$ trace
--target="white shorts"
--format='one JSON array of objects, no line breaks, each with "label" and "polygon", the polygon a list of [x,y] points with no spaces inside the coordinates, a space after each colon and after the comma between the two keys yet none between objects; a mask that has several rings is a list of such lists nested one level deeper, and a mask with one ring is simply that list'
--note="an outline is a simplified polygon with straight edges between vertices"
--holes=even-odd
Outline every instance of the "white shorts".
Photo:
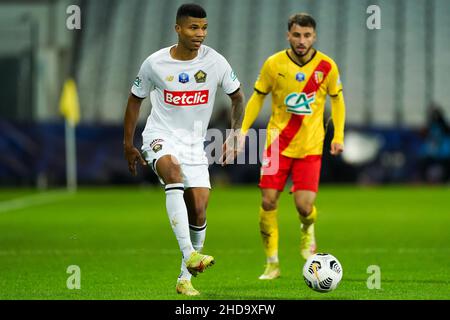
[{"label": "white shorts", "polygon": [[[195,156],[190,152],[191,148],[181,144],[168,137],[166,134],[154,132],[148,135],[144,138],[143,145],[141,149],[143,153],[144,158],[158,177],[160,182],[164,185],[163,181],[156,171],[156,163],[162,156],[170,155],[174,157],[180,165],[185,189],[195,187],[211,188],[209,177],[208,164],[206,156],[204,155],[203,146],[197,146]],[[202,153],[197,152],[201,149]]]}]

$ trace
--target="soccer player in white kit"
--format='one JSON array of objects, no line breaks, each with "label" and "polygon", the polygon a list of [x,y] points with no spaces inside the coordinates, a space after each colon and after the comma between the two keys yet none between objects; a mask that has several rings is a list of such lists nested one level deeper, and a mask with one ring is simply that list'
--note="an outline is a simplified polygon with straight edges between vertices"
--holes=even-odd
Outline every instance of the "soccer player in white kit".
[{"label": "soccer player in white kit", "polygon": [[[208,163],[204,149],[204,143],[206,132],[212,112],[218,85],[230,96],[232,106],[231,127],[237,131],[241,126],[244,104],[244,97],[240,87],[240,83],[227,60],[213,49],[202,44],[207,34],[207,24],[206,13],[202,7],[194,4],[183,4],[177,11],[175,30],[178,35],[178,44],[164,48],[152,54],[144,61],[131,89],[127,105],[124,122],[124,151],[131,174],[136,175],[136,164],[150,165],[165,187],[167,213],[183,256],[181,270],[176,287],[178,293],[186,295],[199,295],[198,291],[192,287],[191,275],[196,276],[214,263],[214,257],[200,253],[205,240],[206,228],[206,210],[210,188]],[[134,147],[133,140],[141,102],[150,94],[152,109],[143,132],[142,156],[138,149]],[[225,149],[228,144],[224,143],[222,159],[227,158],[227,154],[234,158],[236,150]]]}]

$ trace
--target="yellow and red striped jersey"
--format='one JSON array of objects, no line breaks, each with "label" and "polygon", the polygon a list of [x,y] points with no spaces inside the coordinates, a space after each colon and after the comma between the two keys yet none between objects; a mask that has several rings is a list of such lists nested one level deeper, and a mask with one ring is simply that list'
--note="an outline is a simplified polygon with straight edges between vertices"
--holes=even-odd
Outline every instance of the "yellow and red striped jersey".
[{"label": "yellow and red striped jersey", "polygon": [[[342,86],[337,65],[331,58],[319,51],[315,52],[313,57],[305,64],[301,66],[291,59],[286,49],[271,56],[265,61],[255,85],[255,89],[258,93],[267,94],[272,93],[272,113],[267,127],[266,150],[277,138],[281,154],[288,157],[297,158],[302,158],[309,155],[322,155],[323,143],[325,134],[323,120],[324,109],[327,95],[338,96],[342,90]],[[345,109],[341,109],[342,112],[336,113],[340,119],[333,118],[335,129],[334,142],[343,143]],[[345,108],[343,104],[338,108]]]}]

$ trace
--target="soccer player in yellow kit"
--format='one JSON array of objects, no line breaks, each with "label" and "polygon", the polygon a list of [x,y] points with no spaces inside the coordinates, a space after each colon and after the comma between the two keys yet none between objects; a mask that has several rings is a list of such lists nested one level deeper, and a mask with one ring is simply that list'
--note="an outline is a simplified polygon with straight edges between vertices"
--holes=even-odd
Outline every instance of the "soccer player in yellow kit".
[{"label": "soccer player in yellow kit", "polygon": [[265,151],[263,155],[259,185],[262,195],[262,202],[260,210],[260,230],[267,259],[265,271],[258,279],[274,279],[279,277],[277,203],[280,195],[284,188],[288,175],[292,175],[293,186],[291,190],[293,194],[296,208],[300,217],[302,234],[300,243],[301,255],[306,259],[316,251],[316,244],[314,232],[314,224],[317,218],[317,210],[314,205],[319,183],[323,144],[325,135],[323,118],[326,96],[329,95],[331,99],[331,113],[334,126],[334,135],[330,149],[331,155],[337,155],[343,152],[345,105],[337,65],[333,60],[313,47],[316,40],[316,21],[308,14],[300,13],[289,17],[287,37],[291,48],[279,52],[271,56],[265,61],[254,87],[254,92],[247,105],[242,127],[242,137],[246,134],[260,112],[266,95],[272,93],[272,113],[268,124]]}]

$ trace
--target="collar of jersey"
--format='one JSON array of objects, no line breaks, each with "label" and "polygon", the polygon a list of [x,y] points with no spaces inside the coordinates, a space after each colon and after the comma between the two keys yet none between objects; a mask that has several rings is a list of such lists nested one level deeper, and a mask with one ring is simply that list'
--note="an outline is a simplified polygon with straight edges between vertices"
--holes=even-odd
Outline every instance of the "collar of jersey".
[{"label": "collar of jersey", "polygon": [[315,57],[318,51],[315,49],[314,49],[315,51],[311,58],[306,62],[303,64],[302,65],[293,60],[291,56],[288,53],[288,48],[285,52],[287,56],[288,56],[291,61],[300,67],[304,67],[305,66],[312,61]]},{"label": "collar of jersey", "polygon": [[196,61],[198,59],[199,59],[201,49],[202,51],[203,49],[203,44],[198,51],[198,53],[196,57],[190,60],[182,60],[174,59],[171,55],[170,50],[178,44],[175,44],[169,47],[168,48],[168,55],[170,60],[175,62],[182,63],[190,63]]}]

